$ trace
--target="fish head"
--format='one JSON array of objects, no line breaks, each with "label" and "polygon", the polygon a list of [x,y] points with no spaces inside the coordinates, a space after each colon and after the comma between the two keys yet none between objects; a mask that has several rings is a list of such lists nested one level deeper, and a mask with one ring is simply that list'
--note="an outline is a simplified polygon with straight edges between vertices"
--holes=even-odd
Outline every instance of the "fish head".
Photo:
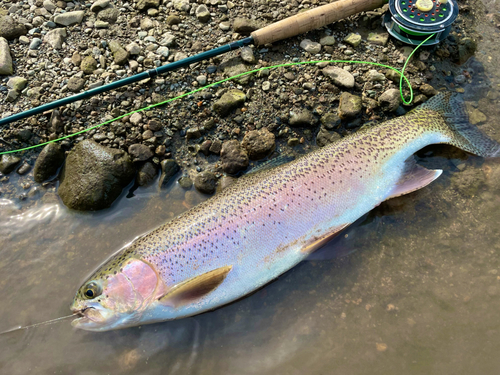
[{"label": "fish head", "polygon": [[137,325],[143,314],[158,295],[164,294],[164,285],[153,266],[142,260],[135,258],[117,261],[112,259],[95,272],[78,290],[71,306],[73,313],[80,316],[72,322],[73,327],[91,331],[104,331]]}]

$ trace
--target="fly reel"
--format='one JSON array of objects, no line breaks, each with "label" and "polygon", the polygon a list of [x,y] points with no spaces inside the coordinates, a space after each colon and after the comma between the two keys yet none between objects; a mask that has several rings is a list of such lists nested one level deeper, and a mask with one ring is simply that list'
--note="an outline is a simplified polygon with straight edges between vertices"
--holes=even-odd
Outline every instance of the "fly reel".
[{"label": "fly reel", "polygon": [[407,44],[418,45],[432,34],[436,34],[426,42],[424,45],[432,45],[437,44],[444,40],[450,32],[451,28],[451,24],[455,21],[458,15],[458,5],[456,0],[389,0],[389,11],[384,18],[384,24],[390,34],[399,40]]}]

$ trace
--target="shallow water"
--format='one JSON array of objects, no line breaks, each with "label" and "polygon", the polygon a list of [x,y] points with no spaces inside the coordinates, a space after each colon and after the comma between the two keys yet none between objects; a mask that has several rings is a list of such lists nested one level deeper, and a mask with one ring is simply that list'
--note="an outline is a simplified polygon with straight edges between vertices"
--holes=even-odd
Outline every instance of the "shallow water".
[{"label": "shallow water", "polygon": [[[500,232],[500,164],[456,152],[450,147],[433,146],[419,152],[420,164],[430,168],[441,168],[445,171],[439,180],[418,192],[386,202],[360,220],[316,259],[304,262],[252,295],[215,311],[181,320],[104,333],[73,330],[68,321],[0,335],[0,368],[4,374],[215,374],[497,374],[500,367]],[[96,213],[77,213],[69,211],[56,199],[25,210],[6,200],[0,200],[0,251],[1,331],[19,325],[26,325],[66,315],[75,292],[87,275],[107,257],[137,236],[163,223],[205,198],[191,190],[186,198],[183,190],[175,184],[168,192],[158,193],[154,184],[151,188],[135,190],[133,198],[126,198],[126,191],[112,208]],[[500,58],[498,45],[486,39],[479,47],[477,59],[485,65],[488,90],[499,91],[498,62]],[[478,105],[490,120],[481,127],[499,141],[498,100],[485,100]],[[487,23],[479,25],[479,31],[498,36]],[[475,87],[467,87],[466,92],[475,92]],[[353,252],[341,258],[335,255]]]}]

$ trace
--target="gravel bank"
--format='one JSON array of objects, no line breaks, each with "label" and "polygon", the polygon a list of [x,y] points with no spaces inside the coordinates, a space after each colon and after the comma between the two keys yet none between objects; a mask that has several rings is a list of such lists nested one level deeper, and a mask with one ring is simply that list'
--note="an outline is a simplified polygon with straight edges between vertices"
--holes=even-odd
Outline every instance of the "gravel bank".
[{"label": "gravel bank", "polygon": [[[404,113],[412,107],[402,106],[396,90],[399,85],[398,76],[392,71],[367,65],[323,63],[262,71],[203,91],[161,107],[127,116],[113,123],[60,142],[62,149],[67,153],[82,140],[91,139],[99,144],[128,153],[137,171],[161,171],[161,161],[174,159],[182,174],[194,181],[204,181],[213,174],[216,183],[225,174],[242,174],[261,159],[281,154],[297,156],[345,136],[358,129]],[[0,109],[3,117],[120,79],[240,39],[255,29],[327,2],[315,0],[292,0],[274,1],[178,0],[161,2],[157,0],[76,2],[30,0],[0,5]],[[307,34],[271,45],[244,48],[173,73],[138,83],[60,108],[57,112],[35,116],[0,129],[0,151],[33,145],[77,132],[116,117],[248,70],[284,63],[325,59],[360,60],[382,63],[400,69],[412,49],[390,38],[380,26],[384,8],[355,16]],[[461,12],[449,38],[437,47],[424,48],[408,63],[407,74],[415,91],[415,103],[421,103],[438,90],[464,91],[463,87],[474,80],[482,79],[480,66],[473,61],[464,66],[454,65],[464,62],[474,54],[476,46],[473,25],[476,17],[467,2],[460,2]],[[56,190],[58,178],[36,184],[32,169],[42,148],[33,151],[17,154],[19,169],[0,175],[0,196],[25,202],[36,201],[44,192]],[[474,120],[485,121],[483,113],[477,113]],[[211,186],[201,188],[208,194],[215,189]]]}]

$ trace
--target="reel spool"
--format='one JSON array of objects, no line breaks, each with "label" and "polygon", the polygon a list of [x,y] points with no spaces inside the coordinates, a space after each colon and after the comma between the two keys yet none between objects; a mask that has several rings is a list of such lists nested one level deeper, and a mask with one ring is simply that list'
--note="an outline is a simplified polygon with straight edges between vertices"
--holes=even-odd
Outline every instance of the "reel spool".
[{"label": "reel spool", "polygon": [[447,37],[451,29],[451,25],[456,19],[458,15],[458,5],[456,0],[389,0],[389,11],[384,18],[384,24],[390,34],[399,40],[407,44],[418,45],[433,33],[435,36],[427,41],[424,45],[434,45],[439,43]]}]

